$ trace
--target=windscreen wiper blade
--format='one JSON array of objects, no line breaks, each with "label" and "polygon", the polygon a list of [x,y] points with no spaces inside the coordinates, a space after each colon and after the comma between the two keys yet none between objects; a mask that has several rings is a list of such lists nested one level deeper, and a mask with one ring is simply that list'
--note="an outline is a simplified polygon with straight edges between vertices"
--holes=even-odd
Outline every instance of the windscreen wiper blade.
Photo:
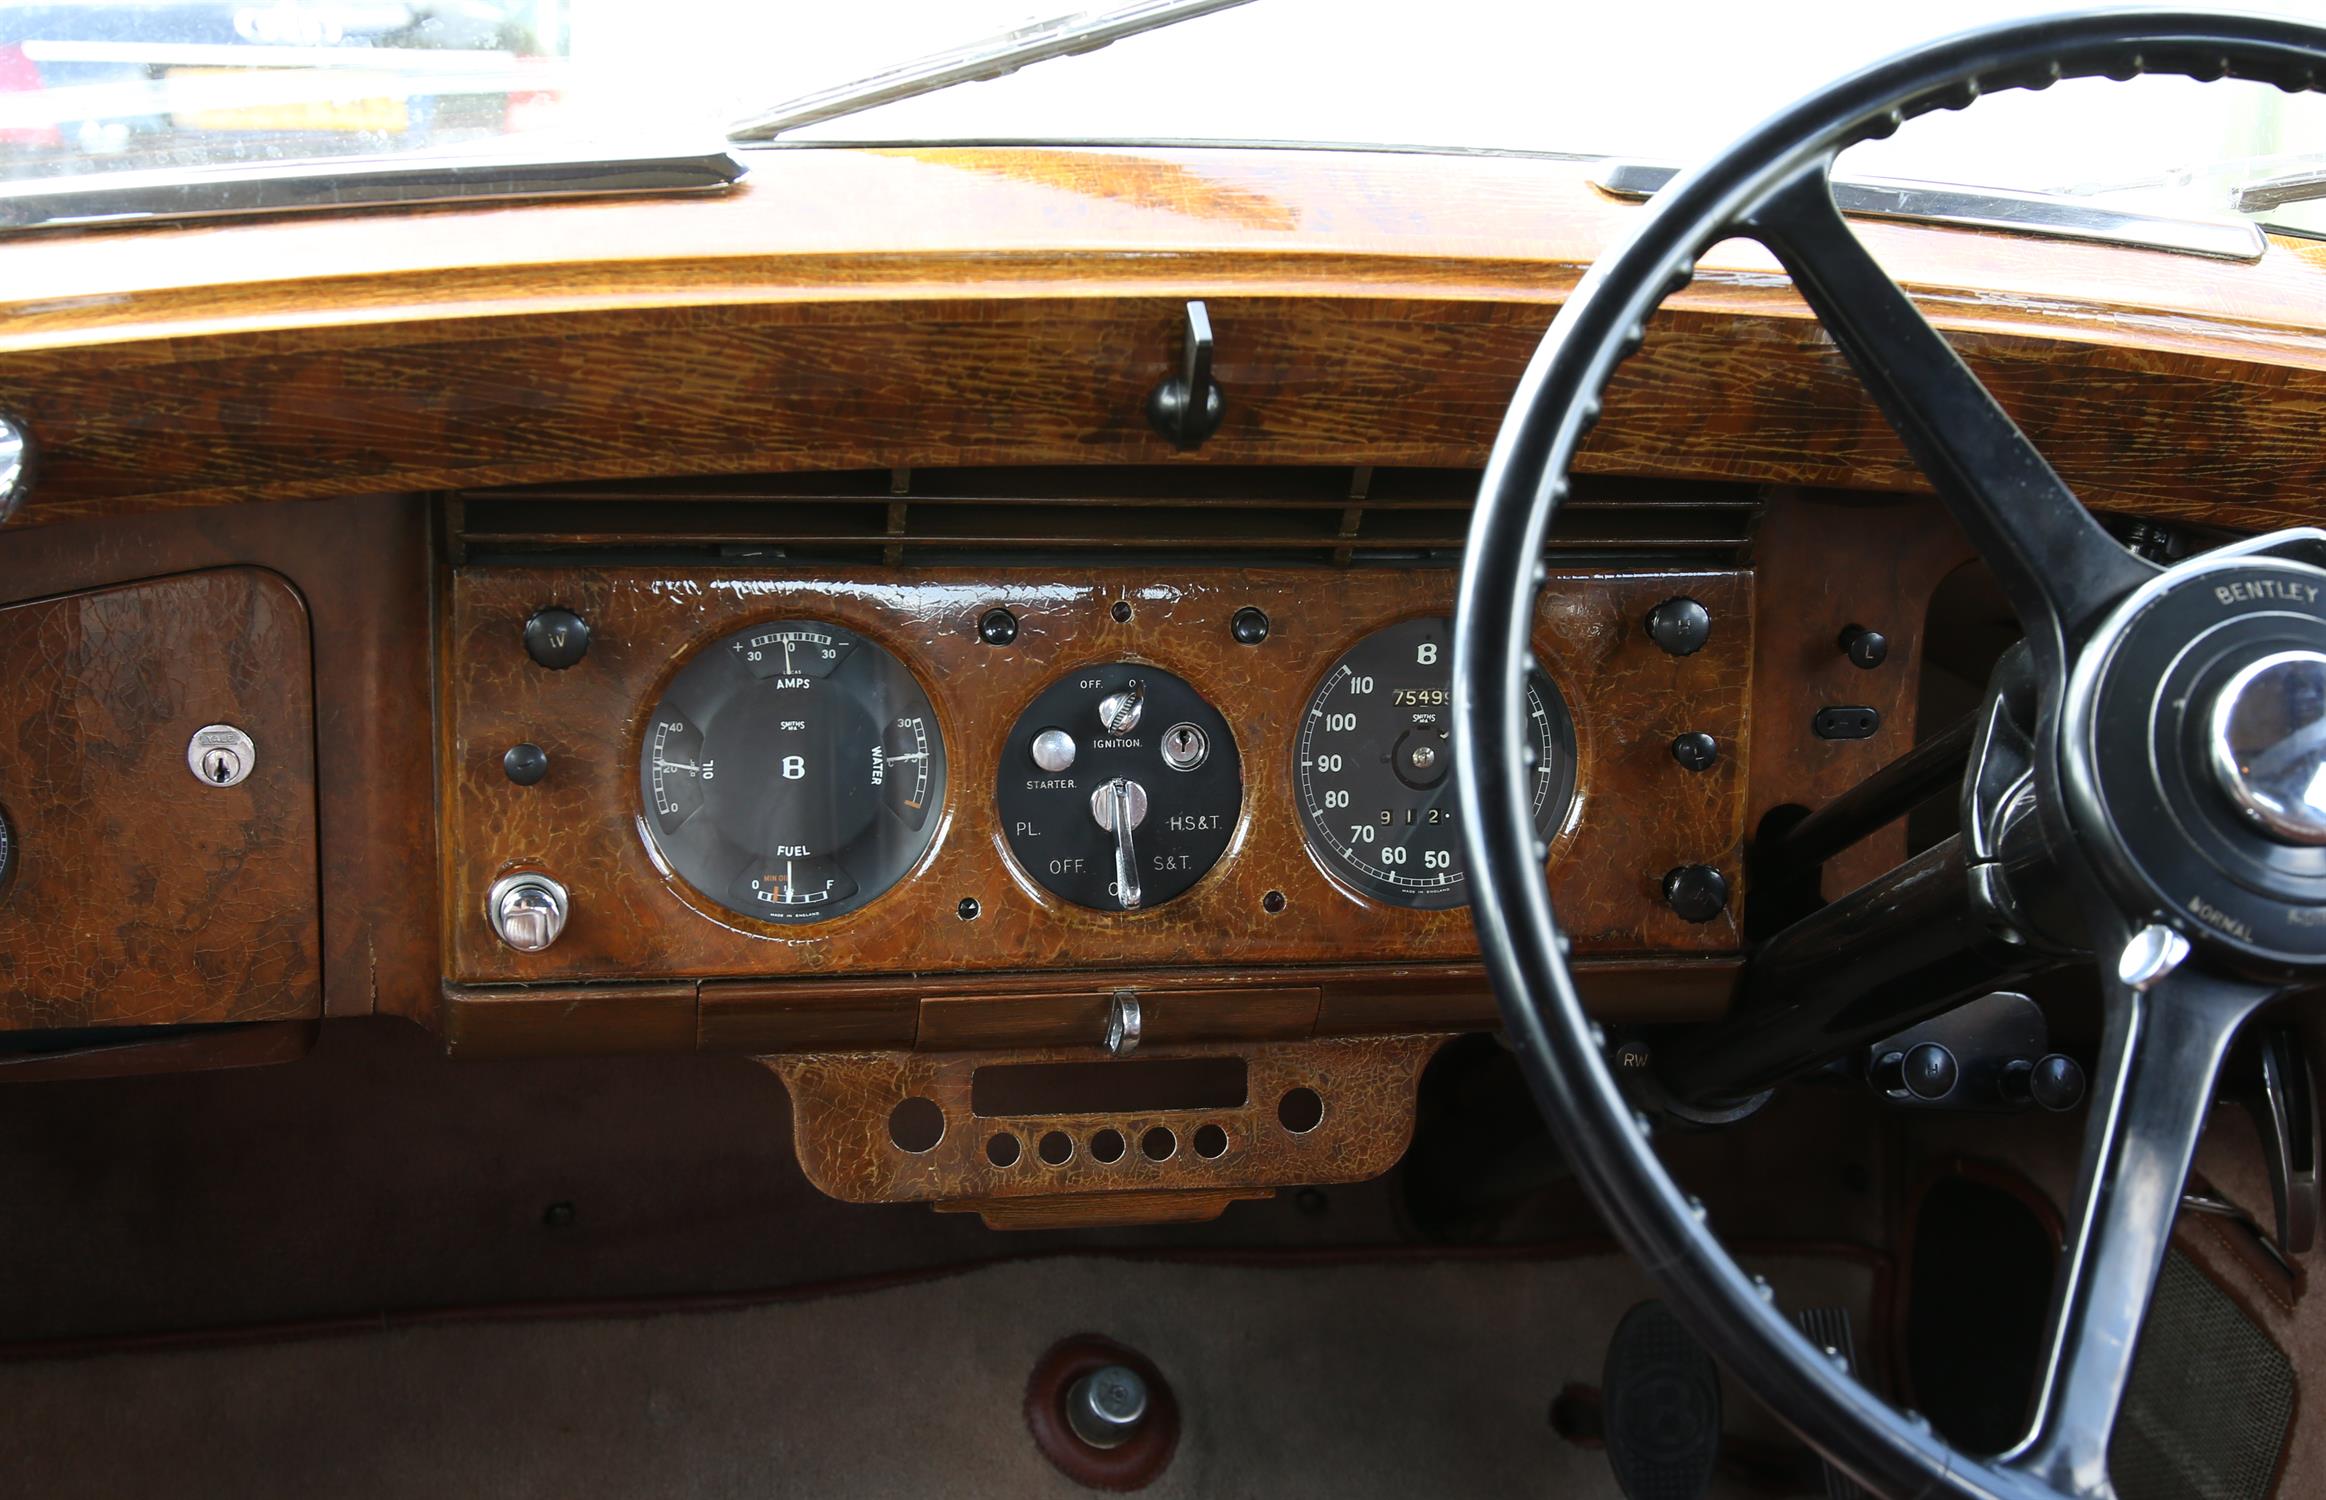
[{"label": "windscreen wiper blade", "polygon": [[861,79],[787,101],[734,123],[727,136],[733,142],[771,141],[784,132],[972,82],[999,78],[1028,65],[1098,49],[1115,41],[1245,4],[1251,0],[1135,0],[1112,9],[1080,13],[1030,24],[956,48],[919,58]]},{"label": "windscreen wiper blade", "polygon": [[2235,190],[2231,204],[2238,212],[2252,214],[2326,199],[2326,167],[2311,167],[2243,185]]}]

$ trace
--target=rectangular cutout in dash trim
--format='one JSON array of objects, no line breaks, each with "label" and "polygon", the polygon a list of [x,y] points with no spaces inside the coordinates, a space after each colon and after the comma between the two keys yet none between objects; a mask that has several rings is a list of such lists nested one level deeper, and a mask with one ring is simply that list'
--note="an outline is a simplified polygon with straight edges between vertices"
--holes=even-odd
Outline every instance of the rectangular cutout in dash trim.
[{"label": "rectangular cutout in dash trim", "polygon": [[977,1067],[971,1080],[972,1113],[983,1118],[1156,1112],[1241,1108],[1248,1099],[1247,1066],[1239,1056],[1106,1062],[999,1064]]}]

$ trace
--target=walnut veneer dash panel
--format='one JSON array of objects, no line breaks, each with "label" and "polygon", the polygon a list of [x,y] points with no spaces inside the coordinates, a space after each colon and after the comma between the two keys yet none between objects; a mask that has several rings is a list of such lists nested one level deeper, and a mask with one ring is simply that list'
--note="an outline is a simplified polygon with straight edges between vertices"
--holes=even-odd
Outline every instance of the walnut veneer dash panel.
[{"label": "walnut veneer dash panel", "polygon": [[[284,1020],[321,1015],[321,974],[309,623],[302,600],[277,574],[236,567],[0,608],[0,799],[18,846],[16,868],[0,891],[0,1027],[15,1029]],[[194,731],[215,722],[241,727],[258,746],[251,776],[231,788],[199,785],[185,760]]]},{"label": "walnut veneer dash panel", "polygon": [[[1478,466],[1541,332],[1582,275],[1644,212],[1596,191],[1590,163],[1336,151],[1026,148],[756,150],[738,191],[682,201],[553,204],[24,236],[0,246],[0,404],[30,423],[46,458],[20,526],[183,506],[545,481],[903,465],[1210,462]],[[2079,492],[2098,503],[2235,527],[2314,517],[2326,480],[2326,250],[2282,239],[2255,265],[1957,229],[1869,223],[1858,230]],[[1579,465],[1596,471],[1882,488],[1922,487],[1901,447],[1765,250],[1737,240],[1714,246],[1617,378]],[[1184,300],[1209,300],[1226,421],[1199,455],[1177,455],[1145,422],[1145,395],[1174,368]]]},{"label": "walnut veneer dash panel", "polygon": [[304,604],[315,679],[316,812],[320,844],[325,1015],[392,1013],[432,1020],[442,978],[436,942],[440,899],[434,884],[435,839],[429,511],[415,496],[376,496],[335,501],[236,506],[0,532],[0,603],[13,603],[225,566],[260,566],[290,583]]},{"label": "walnut veneer dash panel", "polygon": [[[1233,1191],[1366,1180],[1387,1171],[1403,1154],[1413,1131],[1415,1090],[1421,1071],[1446,1037],[1405,1035],[1266,1044],[1243,1049],[1146,1048],[1124,1065],[1233,1056],[1245,1065],[1244,1098],[1216,1107],[980,1116],[974,1104],[975,1075],[986,1065],[1072,1062],[1097,1071],[1117,1066],[1078,1055],[1036,1051],[995,1054],[857,1053],[762,1059],[781,1077],[792,1100],[796,1143],[803,1170],[817,1189],[845,1201],[995,1200],[1085,1194]],[[943,1135],[925,1150],[904,1150],[891,1138],[890,1115],[909,1097],[930,1101],[943,1113]],[[1279,1115],[1280,1101],[1292,1090],[1310,1090],[1322,1108],[1307,1129],[1290,1129]],[[1062,1161],[1043,1159],[1042,1139],[1062,1134],[1069,1145]],[[1196,1136],[1207,1126],[1222,1134],[1200,1145]],[[1207,1158],[1201,1145],[1223,1148]]]},{"label": "walnut veneer dash panel", "polygon": [[[864,571],[847,575],[475,566],[454,574],[441,654],[444,944],[455,983],[491,984],[686,977],[895,974],[1461,958],[1476,952],[1468,911],[1411,912],[1379,906],[1346,892],[1314,863],[1299,830],[1292,780],[1298,708],[1335,657],[1370,630],[1409,616],[1450,612],[1454,578],[1444,570],[1266,570]],[[861,631],[911,664],[932,696],[951,760],[947,806],[931,853],[895,890],[850,915],[804,926],[764,926],[724,911],[656,869],[641,830],[637,764],[645,720],[663,684],[693,650],[742,625],[788,617],[824,618]],[[1743,572],[1555,573],[1540,616],[1536,651],[1574,710],[1580,755],[1576,808],[1552,853],[1552,888],[1566,927],[1584,953],[1721,953],[1737,946],[1732,922],[1686,923],[1664,906],[1659,882],[1674,865],[1703,860],[1738,874],[1752,659],[1752,582]],[[1218,866],[1179,899],[1134,913],[1090,911],[1055,900],[1014,868],[992,803],[1002,741],[1023,707],[1065,671],[1113,659],[1140,659],[1184,676],[1227,717],[1243,759],[1243,818]],[[521,866],[549,870],[571,888],[574,912],[564,937],[546,953],[522,956],[500,945],[484,919],[485,892],[498,876]],[[563,673],[533,666],[519,640],[526,614],[545,603],[575,608],[594,626],[588,657]],[[1667,656],[1644,633],[1648,610],[1677,593],[1702,599],[1715,619],[1709,645],[1690,657]],[[511,785],[499,765],[507,746],[530,739],[550,753],[550,775],[532,788]],[[1690,774],[1669,753],[1675,734],[1708,730],[1725,750],[1711,771]],[[999,649],[978,640],[976,620],[997,604],[1018,614],[1017,642]],[[1260,647],[1235,644],[1229,621],[1246,604],[1267,610],[1275,629]],[[974,922],[956,916],[964,897],[981,905]]]}]

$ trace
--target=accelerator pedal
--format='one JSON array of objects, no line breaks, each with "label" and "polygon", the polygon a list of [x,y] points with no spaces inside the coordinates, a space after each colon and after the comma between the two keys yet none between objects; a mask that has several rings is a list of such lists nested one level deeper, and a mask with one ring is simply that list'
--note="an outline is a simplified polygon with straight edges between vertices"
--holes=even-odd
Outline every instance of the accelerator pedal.
[{"label": "accelerator pedal", "polygon": [[1662,1302],[1651,1300],[1635,1305],[1620,1321],[1607,1351],[1602,1380],[1604,1445],[1616,1482],[1627,1500],[1699,1500],[1706,1493],[1719,1456],[1722,1424],[1721,1386],[1716,1363]]},{"label": "accelerator pedal", "polygon": [[[1851,1317],[1848,1309],[1842,1306],[1822,1305],[1803,1308],[1795,1316],[1796,1325],[1804,1335],[1853,1377],[1858,1373]],[[1820,1457],[1827,1500],[1867,1500],[1865,1493],[1853,1480]]]}]

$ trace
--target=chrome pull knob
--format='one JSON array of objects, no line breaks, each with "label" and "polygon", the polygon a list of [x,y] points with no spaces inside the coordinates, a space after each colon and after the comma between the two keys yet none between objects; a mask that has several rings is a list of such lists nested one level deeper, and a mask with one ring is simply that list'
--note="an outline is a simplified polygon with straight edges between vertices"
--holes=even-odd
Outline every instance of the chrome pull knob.
[{"label": "chrome pull knob", "polygon": [[557,880],[538,872],[521,872],[505,876],[495,883],[488,895],[487,916],[497,936],[513,950],[528,953],[541,952],[555,943],[563,930],[570,910],[567,890]]},{"label": "chrome pull knob", "polygon": [[2275,841],[2298,846],[2326,846],[2326,655],[2307,650],[2285,650],[2265,656],[2241,668],[2221,689],[2212,706],[2208,747],[2215,777],[2240,813]]},{"label": "chrome pull knob", "polygon": [[1078,747],[1072,735],[1061,729],[1053,727],[1045,730],[1035,736],[1030,747],[1031,758],[1040,769],[1051,774],[1060,774],[1072,768],[1078,754]]},{"label": "chrome pull knob", "polygon": [[1107,1022],[1103,1038],[1104,1049],[1113,1057],[1127,1056],[1136,1050],[1141,1040],[1143,1024],[1141,1007],[1135,991],[1127,989],[1116,990],[1110,999]]}]

